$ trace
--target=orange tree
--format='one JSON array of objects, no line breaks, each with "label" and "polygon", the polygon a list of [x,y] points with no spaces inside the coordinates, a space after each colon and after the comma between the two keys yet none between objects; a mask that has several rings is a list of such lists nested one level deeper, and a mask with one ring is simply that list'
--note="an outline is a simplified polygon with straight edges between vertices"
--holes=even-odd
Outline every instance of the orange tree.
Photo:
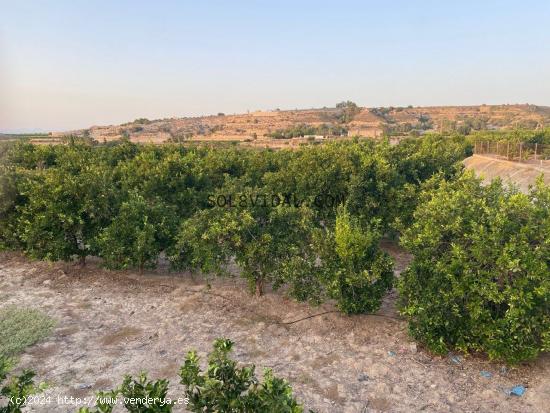
[{"label": "orange tree", "polygon": [[515,362],[534,358],[539,352],[550,349],[550,189],[540,181],[527,195],[504,187],[497,180],[488,186],[482,186],[479,180],[468,173],[454,181],[434,180],[430,182],[414,214],[415,222],[403,235],[402,243],[415,257],[400,281],[401,312],[408,317],[411,334],[436,352],[445,352],[452,348],[485,352],[492,358]]}]

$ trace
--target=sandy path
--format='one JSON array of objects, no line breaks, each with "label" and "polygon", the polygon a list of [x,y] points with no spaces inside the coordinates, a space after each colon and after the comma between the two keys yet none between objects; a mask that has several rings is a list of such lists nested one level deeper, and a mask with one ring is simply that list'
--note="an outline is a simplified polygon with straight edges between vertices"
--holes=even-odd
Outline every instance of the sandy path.
[{"label": "sandy path", "polygon": [[[90,265],[83,270],[65,265],[28,261],[15,255],[0,255],[0,307],[11,304],[40,308],[59,322],[52,336],[29,349],[21,358],[21,366],[36,369],[39,380],[45,380],[51,385],[45,394],[52,396],[51,404],[32,407],[31,411],[52,412],[74,412],[74,405],[57,406],[57,396],[91,397],[96,390],[106,389],[119,383],[123,374],[147,370],[152,377],[169,377],[175,397],[181,392],[176,373],[188,349],[195,348],[204,356],[215,337],[226,336],[236,341],[235,357],[243,362],[272,367],[276,374],[289,380],[298,396],[307,406],[320,412],[532,412],[547,412],[550,405],[550,358],[547,354],[531,364],[509,369],[481,358],[468,357],[456,364],[448,357],[434,357],[414,345],[407,337],[405,322],[394,318],[375,316],[346,317],[337,313],[330,313],[291,324],[281,324],[332,309],[329,304],[316,308],[290,300],[278,293],[270,293],[259,299],[249,296],[240,280],[218,280],[213,283],[212,294],[203,292],[203,283],[182,275],[150,274],[142,276],[132,273],[105,271]],[[521,383],[529,388],[523,397],[507,396],[502,390]],[[390,299],[382,309],[381,314],[396,315]],[[494,375],[488,379],[479,375],[483,369]]]}]

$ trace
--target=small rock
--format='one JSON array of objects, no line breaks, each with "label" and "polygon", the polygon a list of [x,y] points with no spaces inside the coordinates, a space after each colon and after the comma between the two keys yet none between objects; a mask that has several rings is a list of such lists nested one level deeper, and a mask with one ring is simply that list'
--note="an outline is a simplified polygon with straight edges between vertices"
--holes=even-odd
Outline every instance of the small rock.
[{"label": "small rock", "polygon": [[452,362],[456,364],[460,364],[462,360],[463,359],[459,356],[453,356],[450,358]]},{"label": "small rock", "polygon": [[409,346],[409,351],[414,354],[418,353],[417,352],[417,347],[416,343],[411,343]]},{"label": "small rock", "polygon": [[358,376],[357,380],[361,382],[368,381],[370,379],[368,375],[364,373],[360,373]]},{"label": "small rock", "polygon": [[81,390],[85,389],[89,389],[92,388],[92,384],[89,384],[83,383],[78,385],[77,384],[77,388]]},{"label": "small rock", "polygon": [[395,355],[397,354],[393,351],[388,351],[388,355],[391,357],[397,356]]},{"label": "small rock", "polygon": [[482,377],[489,378],[493,377],[492,376],[492,373],[491,373],[487,371],[481,371],[480,373]]}]

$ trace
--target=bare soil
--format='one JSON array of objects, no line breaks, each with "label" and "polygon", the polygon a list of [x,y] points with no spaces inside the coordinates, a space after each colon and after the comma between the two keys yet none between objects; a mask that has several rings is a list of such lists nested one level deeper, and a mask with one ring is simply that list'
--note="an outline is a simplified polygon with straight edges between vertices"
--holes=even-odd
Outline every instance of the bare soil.
[{"label": "bare soil", "polygon": [[474,155],[467,158],[463,161],[466,168],[472,170],[488,184],[494,179],[499,178],[506,184],[512,184],[518,187],[520,191],[525,193],[529,192],[529,187],[534,185],[541,174],[543,175],[543,179],[546,184],[550,186],[550,161],[546,160],[541,162],[523,163],[510,161],[486,155]]},{"label": "bare soil", "polygon": [[[513,367],[491,362],[482,356],[437,357],[415,345],[407,335],[407,326],[394,309],[395,292],[390,295],[377,315],[345,316],[336,312],[330,303],[317,308],[288,299],[280,292],[269,292],[259,299],[251,296],[240,279],[221,279],[213,281],[211,290],[206,289],[202,279],[186,274],[169,274],[161,270],[146,274],[106,271],[90,263],[83,269],[65,264],[32,262],[16,254],[2,254],[0,258],[0,307],[12,304],[40,309],[57,320],[57,327],[49,338],[28,349],[21,357],[19,367],[37,370],[39,380],[47,381],[49,386],[44,395],[53,397],[51,403],[32,406],[28,411],[53,412],[75,412],[75,406],[57,404],[57,396],[90,397],[98,390],[106,390],[118,384],[124,374],[147,370],[153,378],[168,377],[172,384],[172,396],[182,396],[177,373],[187,351],[194,348],[205,357],[214,338],[224,336],[236,342],[234,357],[244,363],[254,363],[258,368],[271,367],[276,374],[290,381],[298,397],[309,408],[322,412],[548,412],[550,404],[550,357],[546,354],[531,363]],[[385,245],[396,258],[398,273],[406,264],[408,256],[389,244]],[[526,386],[527,392],[521,397],[507,395],[506,390],[518,384]],[[491,378],[482,377],[481,371],[491,372]]]}]

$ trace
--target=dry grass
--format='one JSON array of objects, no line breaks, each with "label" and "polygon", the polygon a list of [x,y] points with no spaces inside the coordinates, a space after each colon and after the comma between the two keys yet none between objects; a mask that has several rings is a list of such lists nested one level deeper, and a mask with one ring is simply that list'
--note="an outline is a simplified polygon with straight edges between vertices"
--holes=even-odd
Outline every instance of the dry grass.
[{"label": "dry grass", "polygon": [[45,314],[37,310],[29,308],[23,308],[10,306],[0,310],[0,358],[17,356],[20,353],[27,347],[32,345],[49,335],[55,325],[55,321]]}]

